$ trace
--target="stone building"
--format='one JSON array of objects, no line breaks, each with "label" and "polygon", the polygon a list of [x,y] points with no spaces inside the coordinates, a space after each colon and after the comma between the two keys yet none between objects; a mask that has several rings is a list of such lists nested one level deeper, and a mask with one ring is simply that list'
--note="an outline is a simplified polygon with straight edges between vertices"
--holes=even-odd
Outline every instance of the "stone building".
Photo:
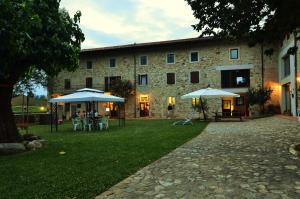
[{"label": "stone building", "polygon": [[300,52],[299,50],[294,53],[287,51],[293,47],[299,48],[299,36],[292,34],[286,37],[281,43],[279,48],[278,61],[278,73],[280,94],[280,102],[281,112],[285,114],[296,116],[297,114],[297,108],[299,111],[300,101],[300,67],[297,67],[299,61],[297,61],[300,56]]},{"label": "stone building", "polygon": [[[228,98],[208,100],[210,112],[221,111],[239,111],[246,116],[250,115],[248,109],[249,105],[246,93],[250,87],[256,87],[267,86],[273,89],[271,104],[276,108],[285,111],[282,100],[283,96],[283,88],[285,84],[277,69],[281,70],[282,57],[284,53],[284,46],[259,46],[249,47],[245,41],[234,42],[215,39],[211,37],[205,38],[196,38],[126,45],[82,50],[80,57],[80,67],[74,72],[61,72],[54,80],[54,84],[50,94],[54,96],[67,94],[84,87],[91,87],[109,92],[110,83],[115,79],[131,80],[135,88],[135,94],[129,97],[126,104],[126,116],[133,118],[137,117],[166,118],[168,113],[168,106],[172,108],[172,117],[184,117],[193,111],[192,104],[198,103],[198,99],[188,100],[183,100],[179,97],[187,93],[209,86],[217,88],[240,94],[241,98]],[[60,107],[68,117],[73,111],[84,109],[84,104],[73,104]],[[99,112],[109,109],[112,115],[116,109],[112,104],[98,104]],[[272,56],[266,56],[262,51],[271,47],[275,50]]]}]

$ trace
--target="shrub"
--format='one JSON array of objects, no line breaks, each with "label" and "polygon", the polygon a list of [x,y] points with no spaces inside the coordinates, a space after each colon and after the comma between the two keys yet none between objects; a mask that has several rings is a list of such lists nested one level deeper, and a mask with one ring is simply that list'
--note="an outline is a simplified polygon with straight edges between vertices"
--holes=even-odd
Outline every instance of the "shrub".
[{"label": "shrub", "polygon": [[269,101],[271,99],[271,95],[273,91],[271,88],[263,88],[259,87],[261,88],[249,88],[248,93],[247,92],[249,103],[250,105],[254,105],[256,104],[260,106],[261,113],[262,112],[264,112],[264,106],[268,100]]}]

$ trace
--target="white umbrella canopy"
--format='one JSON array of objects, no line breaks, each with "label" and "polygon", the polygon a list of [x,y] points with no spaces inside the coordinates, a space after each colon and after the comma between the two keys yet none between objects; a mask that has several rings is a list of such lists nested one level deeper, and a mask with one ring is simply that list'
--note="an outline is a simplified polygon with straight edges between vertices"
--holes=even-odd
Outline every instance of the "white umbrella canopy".
[{"label": "white umbrella canopy", "polygon": [[103,94],[104,93],[85,91],[79,91],[81,92],[76,92],[71,94],[55,98],[50,99],[49,102],[53,103],[62,102],[67,102],[65,103],[74,102],[122,102],[126,101],[122,98],[115,96]]},{"label": "white umbrella canopy", "polygon": [[240,97],[240,95],[233,93],[218,89],[214,89],[209,87],[208,88],[202,89],[186,94],[180,97],[183,99],[200,98],[200,97],[211,98],[228,97]]},{"label": "white umbrella canopy", "polygon": [[81,92],[85,91],[90,92],[103,93],[104,93],[104,91],[95,89],[88,88],[84,88],[82,89],[76,90],[76,92]]}]

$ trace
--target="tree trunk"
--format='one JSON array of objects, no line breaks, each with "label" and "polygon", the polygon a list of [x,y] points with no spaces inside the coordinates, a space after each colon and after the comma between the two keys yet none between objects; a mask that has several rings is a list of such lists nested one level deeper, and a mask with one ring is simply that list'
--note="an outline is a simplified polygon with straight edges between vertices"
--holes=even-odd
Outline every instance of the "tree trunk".
[{"label": "tree trunk", "polygon": [[0,88],[0,143],[8,143],[19,142],[21,141],[21,137],[18,132],[15,122],[14,116],[12,110],[11,103],[13,88],[12,86],[3,86],[3,84]]}]

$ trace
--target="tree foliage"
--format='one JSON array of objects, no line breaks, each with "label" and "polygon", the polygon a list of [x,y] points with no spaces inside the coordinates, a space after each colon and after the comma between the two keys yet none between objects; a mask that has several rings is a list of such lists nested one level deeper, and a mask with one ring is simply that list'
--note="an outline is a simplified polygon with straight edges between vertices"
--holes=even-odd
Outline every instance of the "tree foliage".
[{"label": "tree foliage", "polygon": [[248,93],[247,91],[248,100],[250,105],[254,105],[256,104],[260,106],[262,111],[264,106],[271,98],[271,95],[273,91],[271,88],[263,88],[259,87],[261,88],[249,88]]},{"label": "tree foliage", "polygon": [[38,70],[33,67],[31,67],[24,77],[15,84],[13,92],[13,96],[26,95],[29,93],[32,93],[37,86],[41,86],[45,88],[48,86],[48,77],[44,71]]},{"label": "tree foliage", "polygon": [[112,93],[113,94],[117,96],[124,97],[122,98],[128,99],[129,96],[133,94],[133,85],[131,81],[129,80],[125,80],[117,79],[112,82],[111,81],[111,85],[110,89]]},{"label": "tree foliage", "polygon": [[[79,55],[81,48],[81,44],[84,40],[84,36],[79,26],[81,13],[77,12],[74,17],[70,17],[67,11],[59,7],[61,0],[0,0],[0,39],[1,43],[0,48],[0,136],[0,142],[16,142],[21,140],[15,124],[11,106],[11,101],[14,87],[22,89],[27,88],[31,88],[32,77],[38,81],[43,79],[41,70],[46,75],[50,77],[56,75],[62,70],[74,71],[79,65]],[[14,86],[18,81],[22,82],[18,85]]]},{"label": "tree foliage", "polygon": [[297,30],[300,26],[300,19],[299,15],[300,5],[300,0],[242,0],[186,0],[191,7],[193,11],[195,18],[199,19],[199,23],[193,25],[194,29],[201,32],[201,36],[212,36],[212,35],[224,38],[238,39],[247,37],[251,45],[258,43],[279,41],[283,39],[285,35]]},{"label": "tree foliage", "polygon": [[72,19],[66,10],[59,8],[60,0],[0,0],[0,39],[1,43],[0,48],[0,62],[1,66],[0,75],[0,81],[10,80],[14,83],[28,73],[31,67],[45,71],[49,76],[58,74],[62,69],[73,70],[77,68],[79,62],[78,58],[79,56],[81,43],[85,38],[78,24],[80,19],[81,13],[77,12]]}]

